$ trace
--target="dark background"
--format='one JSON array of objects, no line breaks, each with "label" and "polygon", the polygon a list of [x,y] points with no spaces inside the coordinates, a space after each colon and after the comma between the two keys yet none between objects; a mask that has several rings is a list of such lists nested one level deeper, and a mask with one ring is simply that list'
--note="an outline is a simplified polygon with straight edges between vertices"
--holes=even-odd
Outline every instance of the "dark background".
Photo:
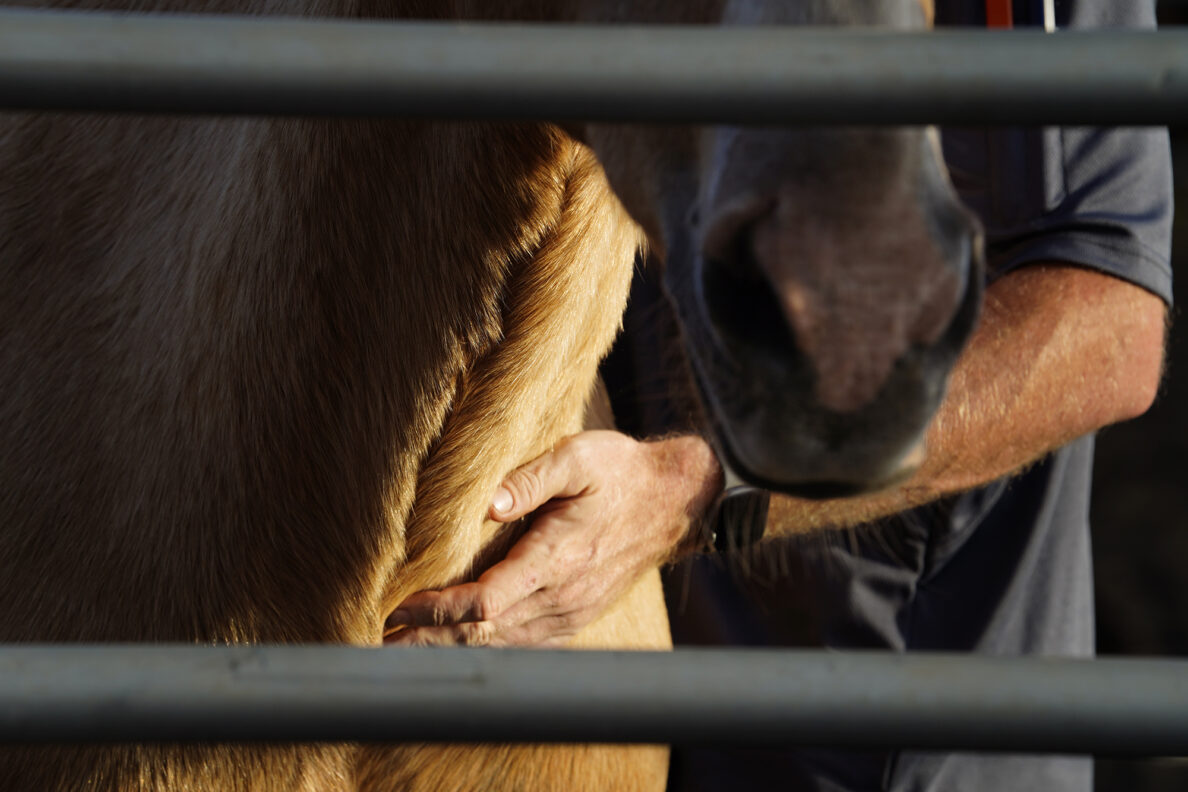
[{"label": "dark background", "polygon": [[[1177,275],[1166,374],[1161,394],[1151,411],[1137,420],[1104,430],[1099,437],[1092,508],[1094,551],[1096,571],[1099,654],[1188,655],[1188,587],[1184,570],[1188,560],[1188,490],[1185,486],[1188,454],[1188,325],[1188,241],[1188,129],[1172,129],[1172,145],[1178,210],[1173,237],[1173,269]],[[1188,760],[1122,761],[1100,759],[1097,765],[1097,789],[1101,792],[1166,792],[1188,790]],[[1188,25],[1188,0],[1163,0],[1157,6],[1161,25]]]}]

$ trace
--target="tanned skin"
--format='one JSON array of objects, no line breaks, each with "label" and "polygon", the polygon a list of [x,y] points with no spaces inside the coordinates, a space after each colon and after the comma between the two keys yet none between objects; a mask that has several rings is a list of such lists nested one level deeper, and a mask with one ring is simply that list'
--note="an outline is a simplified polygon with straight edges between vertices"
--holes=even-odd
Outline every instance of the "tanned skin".
[{"label": "tanned skin", "polygon": [[[860,524],[966,490],[1017,471],[1077,437],[1144,413],[1155,399],[1162,371],[1167,306],[1153,293],[1108,275],[1063,263],[1031,265],[1006,275],[988,288],[980,326],[953,373],[948,393],[927,434],[925,454],[917,471],[899,485],[867,496],[819,501],[773,496],[767,538]],[[613,432],[588,432],[572,437],[552,452],[511,473],[493,500],[492,518],[512,521],[540,508],[531,532],[475,583],[415,595],[402,604],[395,621],[420,625],[397,634],[400,643],[446,644],[461,643],[507,644],[562,643],[622,593],[642,570],[696,552],[702,543],[696,522],[721,485],[721,471],[706,441],[690,435],[642,443]]]}]

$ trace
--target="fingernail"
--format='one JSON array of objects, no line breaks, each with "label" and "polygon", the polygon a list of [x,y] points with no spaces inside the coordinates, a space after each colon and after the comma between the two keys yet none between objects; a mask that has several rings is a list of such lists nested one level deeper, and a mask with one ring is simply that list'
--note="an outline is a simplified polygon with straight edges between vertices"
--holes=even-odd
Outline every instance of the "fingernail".
[{"label": "fingernail", "polygon": [[404,626],[409,626],[414,623],[410,611],[399,609],[392,612],[387,618],[385,624],[386,629]]},{"label": "fingernail", "polygon": [[503,513],[510,511],[514,503],[512,495],[507,489],[500,487],[492,498],[492,505],[496,512]]}]

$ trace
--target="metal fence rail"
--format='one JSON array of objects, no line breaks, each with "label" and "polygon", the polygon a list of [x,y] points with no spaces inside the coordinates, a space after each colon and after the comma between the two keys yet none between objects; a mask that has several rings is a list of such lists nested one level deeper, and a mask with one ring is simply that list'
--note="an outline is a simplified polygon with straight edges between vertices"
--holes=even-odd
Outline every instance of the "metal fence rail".
[{"label": "metal fence rail", "polygon": [[694,28],[349,22],[207,16],[121,15],[86,12],[32,12],[0,10],[0,108],[148,111],[254,114],[300,114],[761,123],[960,123],[1167,124],[1188,122],[1188,31],[1045,33],[1034,31],[946,31],[916,34],[789,28]]},{"label": "metal fence rail", "polygon": [[40,646],[0,648],[0,742],[279,740],[564,741],[871,746],[1143,755],[1188,755],[1188,662],[1145,660],[1026,660],[947,655],[704,650],[663,653],[376,649],[321,647]]},{"label": "metal fence rail", "polygon": [[[1012,123],[1159,124],[1188,122],[1188,32],[1043,34],[952,31],[918,35],[787,29],[563,28],[555,26],[395,24],[0,10],[0,108],[208,113],[530,118],[725,123]],[[1188,755],[1188,661],[1009,659],[970,656],[741,651],[681,651],[674,653],[576,653],[473,650],[380,650],[322,647],[0,647],[0,742],[280,740],[557,741],[785,744],[1155,755]]]}]

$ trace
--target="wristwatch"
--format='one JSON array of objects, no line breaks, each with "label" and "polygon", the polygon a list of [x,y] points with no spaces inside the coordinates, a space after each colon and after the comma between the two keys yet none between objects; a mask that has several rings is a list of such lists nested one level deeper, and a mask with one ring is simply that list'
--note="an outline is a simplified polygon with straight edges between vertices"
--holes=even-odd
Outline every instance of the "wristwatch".
[{"label": "wristwatch", "polygon": [[724,479],[724,488],[708,509],[704,522],[705,541],[707,552],[710,548],[719,553],[736,552],[758,542],[764,534],[768,515],[770,495],[767,490],[747,484],[720,458]]}]

